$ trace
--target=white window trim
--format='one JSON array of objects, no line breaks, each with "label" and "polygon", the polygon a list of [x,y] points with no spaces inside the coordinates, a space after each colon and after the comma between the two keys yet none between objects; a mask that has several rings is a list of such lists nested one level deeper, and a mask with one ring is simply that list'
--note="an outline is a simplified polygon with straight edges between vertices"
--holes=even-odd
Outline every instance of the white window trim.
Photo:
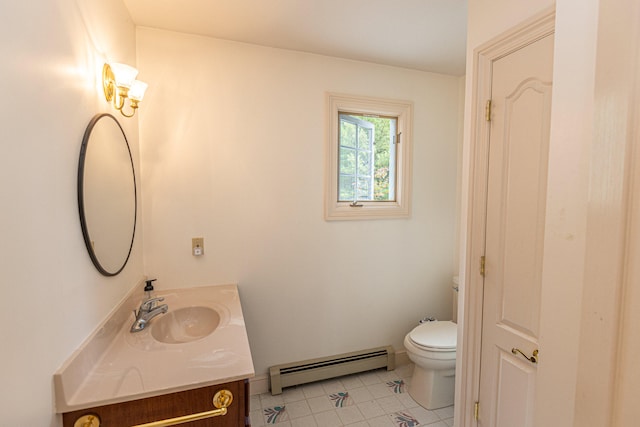
[{"label": "white window trim", "polygon": [[[326,93],[327,114],[326,153],[325,166],[326,170],[325,185],[325,220],[397,219],[410,217],[412,173],[412,122],[413,102],[332,93]],[[357,113],[398,117],[397,131],[401,136],[397,149],[396,166],[396,201],[358,201],[359,207],[353,207],[351,202],[338,202],[338,183],[339,143],[338,139],[339,119],[337,114],[342,111]]]}]

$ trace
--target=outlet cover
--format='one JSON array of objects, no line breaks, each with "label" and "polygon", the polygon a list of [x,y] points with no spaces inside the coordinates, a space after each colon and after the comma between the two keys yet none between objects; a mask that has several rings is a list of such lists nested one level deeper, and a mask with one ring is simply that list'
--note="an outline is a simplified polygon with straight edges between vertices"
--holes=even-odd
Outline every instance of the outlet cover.
[{"label": "outlet cover", "polygon": [[195,237],[197,238],[192,238],[192,255],[195,256],[200,256],[204,254],[204,238],[202,237]]}]

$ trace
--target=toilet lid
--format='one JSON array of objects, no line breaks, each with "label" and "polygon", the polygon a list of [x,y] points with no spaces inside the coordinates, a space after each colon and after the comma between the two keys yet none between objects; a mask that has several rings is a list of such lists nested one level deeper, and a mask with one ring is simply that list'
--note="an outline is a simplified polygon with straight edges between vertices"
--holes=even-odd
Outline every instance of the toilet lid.
[{"label": "toilet lid", "polygon": [[411,341],[415,344],[421,347],[440,350],[455,350],[457,342],[457,325],[450,321],[434,321],[432,322],[426,322],[421,324],[412,330],[409,334]]}]

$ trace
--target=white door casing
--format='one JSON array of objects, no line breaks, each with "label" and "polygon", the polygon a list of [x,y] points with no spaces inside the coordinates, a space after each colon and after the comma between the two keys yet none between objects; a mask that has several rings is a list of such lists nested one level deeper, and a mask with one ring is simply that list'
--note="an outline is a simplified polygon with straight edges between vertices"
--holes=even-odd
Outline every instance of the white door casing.
[{"label": "white door casing", "polygon": [[[517,310],[517,304],[523,305],[540,295],[527,287],[532,283],[540,282],[539,276],[527,277],[527,283],[519,282],[493,292],[501,298],[491,304],[495,311],[493,322],[501,333],[507,331],[517,337],[517,341],[502,342],[496,349],[492,367],[494,373],[501,372],[503,380],[510,376],[518,381],[496,381],[487,387],[496,393],[495,398],[480,397],[480,355],[483,342],[482,320],[484,279],[480,273],[479,262],[485,250],[487,214],[504,216],[505,208],[510,212],[496,238],[488,242],[499,253],[509,249],[506,257],[507,265],[502,260],[496,263],[494,254],[486,263],[487,278],[500,269],[501,285],[521,268],[539,274],[539,269],[542,239],[539,237],[544,225],[544,194],[531,197],[525,194],[545,185],[546,165],[539,159],[546,156],[545,148],[524,146],[522,151],[498,150],[498,156],[489,167],[489,148],[490,126],[496,127],[496,114],[504,114],[505,103],[510,105],[507,120],[511,123],[522,121],[529,102],[533,109],[550,103],[551,77],[534,79],[521,76],[507,85],[510,89],[503,95],[508,99],[501,107],[499,99],[493,99],[493,123],[485,121],[485,103],[491,96],[494,63],[500,68],[500,60],[546,37],[552,42],[555,23],[554,9],[549,9],[479,47],[475,50],[472,83],[472,110],[470,116],[470,171],[465,272],[464,321],[462,328],[462,347],[457,374],[459,385],[455,425],[462,427],[478,425],[527,425],[515,420],[521,412],[528,418],[534,396],[536,366],[520,356],[511,354],[511,348],[519,348],[529,356],[536,347],[536,309]],[[523,180],[516,177],[505,187],[499,183],[500,192],[494,192],[490,197],[506,193],[509,197],[491,212],[487,210],[489,170],[500,179],[509,172],[502,167],[494,168],[494,162],[510,158],[512,170],[524,170],[523,161],[534,157],[532,178]],[[509,138],[548,135],[548,114],[544,120],[538,114],[538,122],[525,121],[523,127],[516,127]],[[498,414],[497,392],[505,398],[521,396],[519,403],[512,402],[505,407],[515,410]],[[480,422],[475,420],[474,407],[478,401]],[[494,334],[493,339],[505,340],[506,334]],[[539,246],[522,244],[521,239],[535,242]],[[524,222],[536,224],[523,229],[518,225]],[[504,306],[503,296],[516,306]],[[502,424],[491,424],[494,420]]]}]

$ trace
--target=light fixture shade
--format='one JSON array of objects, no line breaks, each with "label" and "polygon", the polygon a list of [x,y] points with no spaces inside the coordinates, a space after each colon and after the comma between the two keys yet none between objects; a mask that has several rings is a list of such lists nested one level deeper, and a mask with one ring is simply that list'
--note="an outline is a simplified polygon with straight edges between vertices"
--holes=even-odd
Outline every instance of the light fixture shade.
[{"label": "light fixture shade", "polygon": [[128,95],[129,98],[136,101],[142,101],[146,90],[148,88],[148,84],[139,80],[135,80],[132,84],[129,90]]},{"label": "light fixture shade", "polygon": [[134,81],[138,73],[137,69],[128,65],[120,63],[112,63],[109,64],[114,75],[115,79],[116,86],[121,87],[130,88]]}]

